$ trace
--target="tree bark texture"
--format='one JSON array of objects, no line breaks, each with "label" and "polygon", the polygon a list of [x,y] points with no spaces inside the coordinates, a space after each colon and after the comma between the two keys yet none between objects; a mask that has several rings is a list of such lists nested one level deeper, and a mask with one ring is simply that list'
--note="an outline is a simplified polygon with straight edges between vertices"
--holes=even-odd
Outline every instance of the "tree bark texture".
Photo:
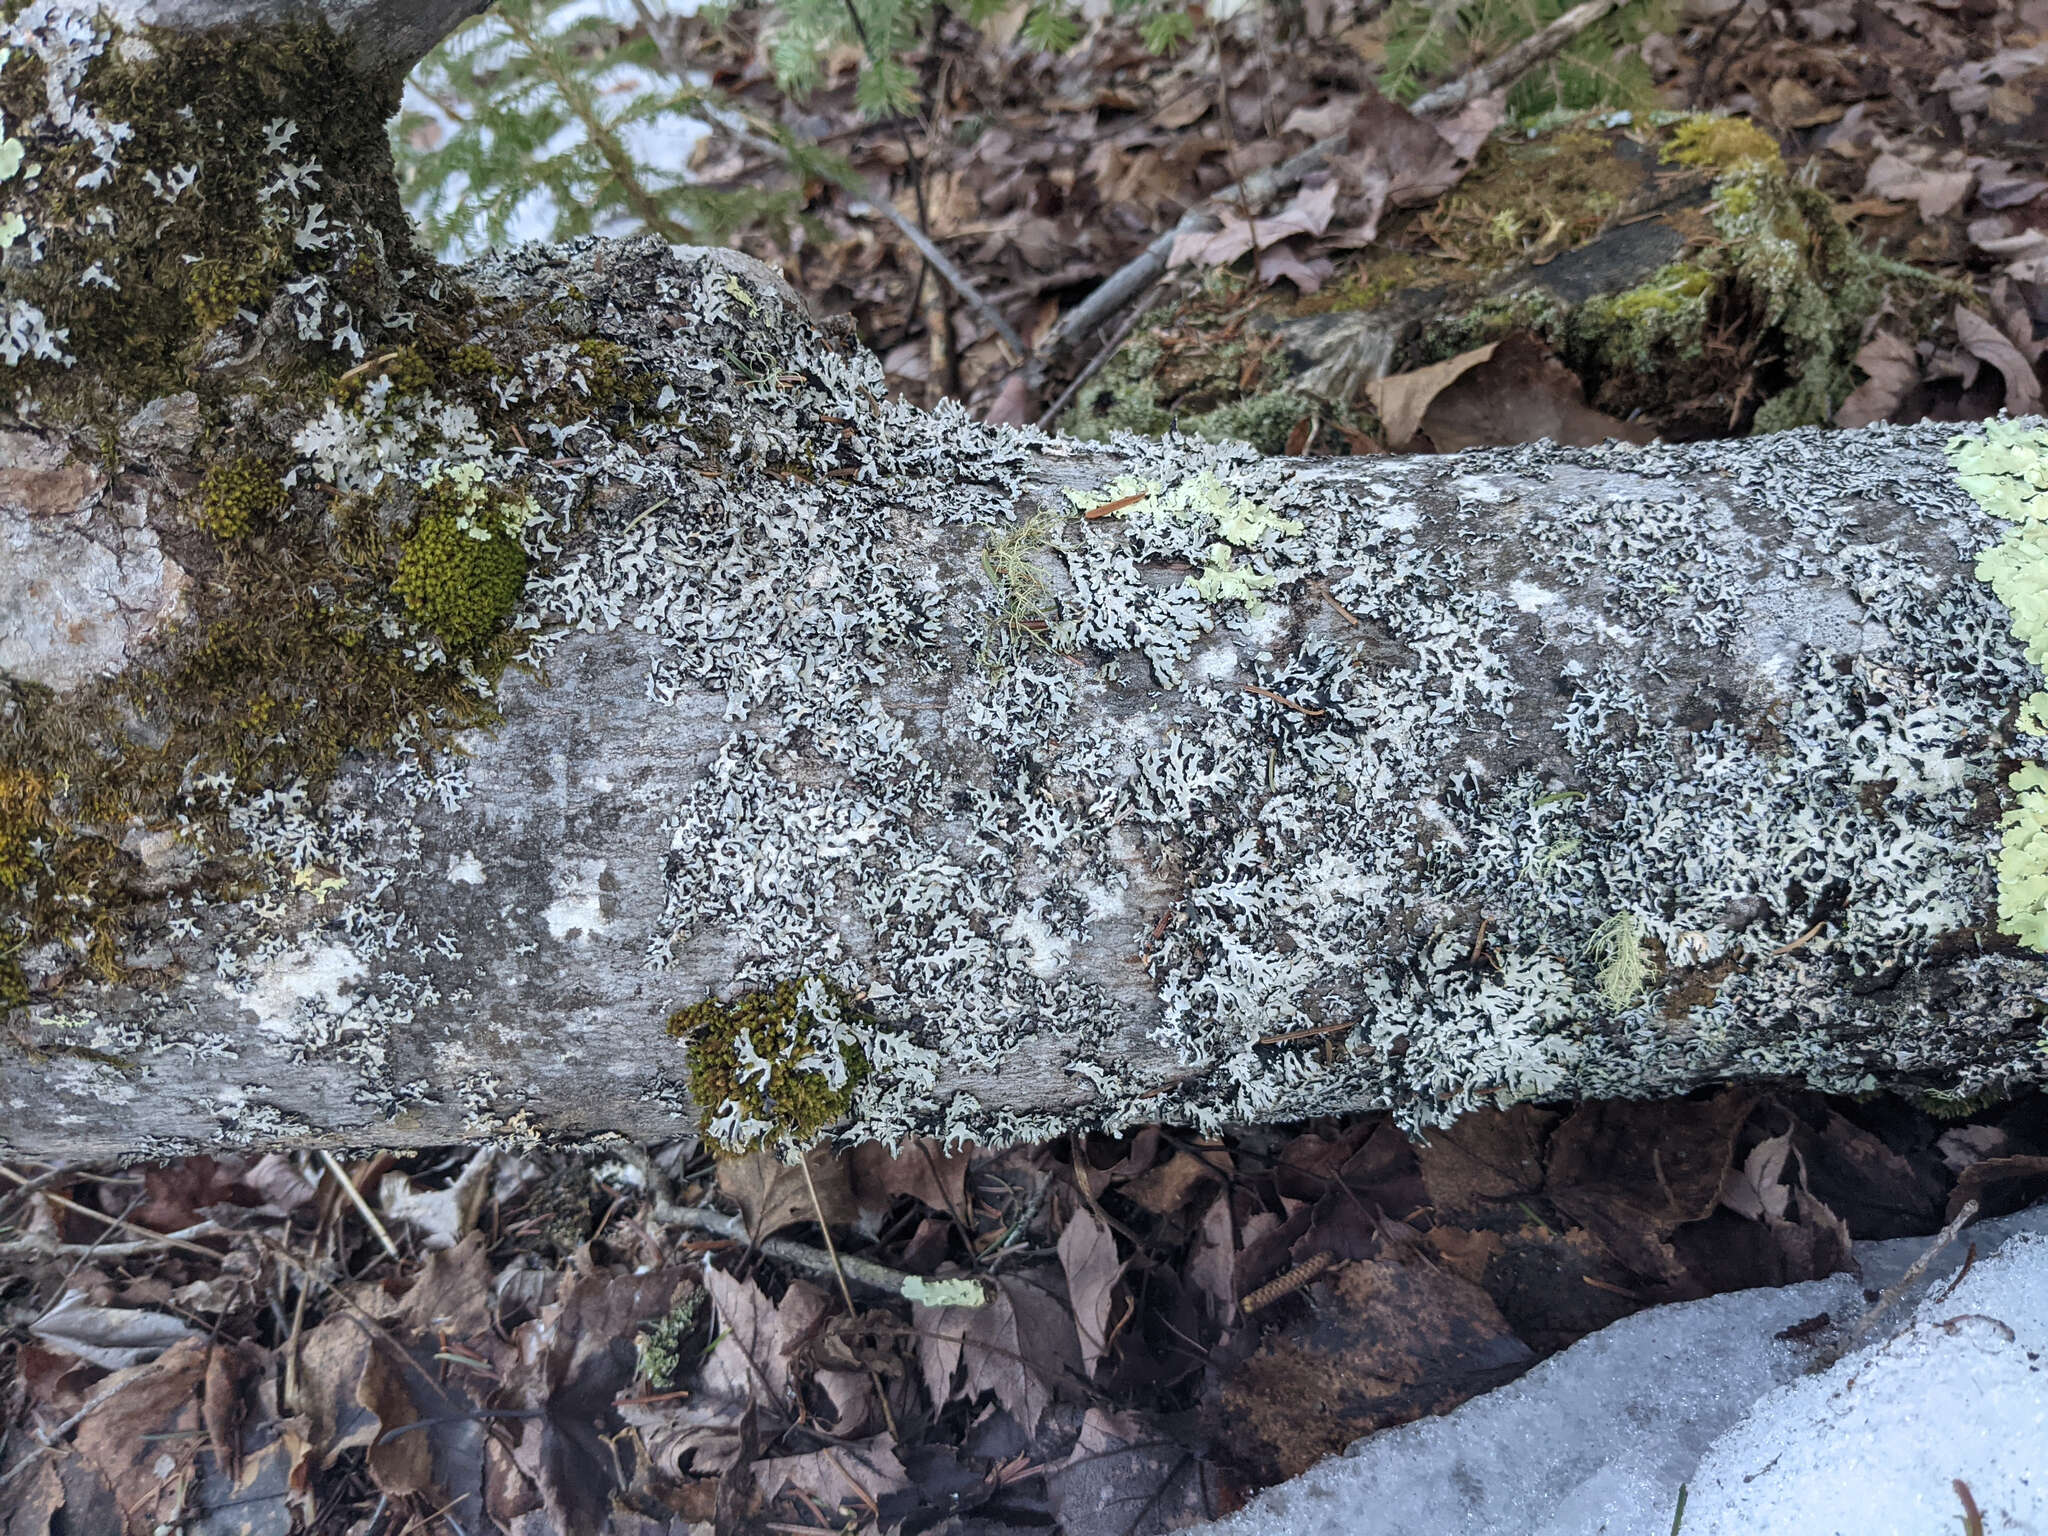
[{"label": "tree bark texture", "polygon": [[[666,1136],[747,1116],[691,1100],[677,1009],[815,978],[819,1034],[860,1048],[845,1135],[945,1134],[990,1141],[1163,1119],[1215,1126],[1383,1105],[1415,1126],[1526,1097],[1675,1094],[1734,1078],[1975,1094],[2041,1080],[2048,974],[1996,929],[1999,819],[2032,670],[1972,561],[1999,530],[1952,481],[1938,429],[1879,429],[1640,449],[1527,448],[1420,459],[1282,460],[1175,439],[1086,446],[887,400],[875,359],[813,323],[774,273],[736,256],[639,240],[520,252],[454,274],[373,250],[413,310],[297,318],[289,280],[205,328],[179,360],[187,387],[38,412],[85,364],[35,360],[0,443],[0,725],[23,812],[13,886],[0,822],[0,928],[25,992],[0,1039],[0,1130],[15,1153],[93,1157],[299,1142],[391,1146],[534,1134]],[[422,684],[416,727],[379,731],[319,773],[263,770],[342,704],[295,689],[275,658],[320,654],[266,638],[260,695],[237,696],[233,747],[182,758],[161,796],[82,803],[84,778],[144,785],[203,711],[167,683],[122,692],[123,679],[219,678],[186,662],[239,621],[221,592],[268,591],[250,572],[308,570],[317,623],[363,547],[402,574],[338,644],[403,659]],[[528,559],[515,611],[495,641],[455,633],[403,575],[427,521],[489,490]],[[259,460],[286,478],[243,532],[221,466]],[[92,879],[56,889],[90,843]]]}]

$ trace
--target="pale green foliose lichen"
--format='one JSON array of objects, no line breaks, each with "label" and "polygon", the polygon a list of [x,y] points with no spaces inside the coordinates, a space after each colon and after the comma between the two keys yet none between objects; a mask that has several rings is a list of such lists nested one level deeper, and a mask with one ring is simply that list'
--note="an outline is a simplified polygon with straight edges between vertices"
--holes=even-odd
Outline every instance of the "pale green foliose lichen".
[{"label": "pale green foliose lichen", "polygon": [[[2013,635],[2024,644],[2029,663],[2048,668],[2048,428],[2002,419],[1987,424],[1981,435],[1959,434],[1947,446],[1959,483],[1983,509],[2011,523],[1998,543],[1980,553],[1975,570],[2010,612]],[[2048,770],[2035,761],[2014,772],[2007,783],[2018,799],[2002,820],[2002,838],[1998,861],[2000,930],[2032,949],[2048,953]],[[2048,691],[2035,691],[2020,708],[2019,728],[2030,735],[2048,735]]]}]

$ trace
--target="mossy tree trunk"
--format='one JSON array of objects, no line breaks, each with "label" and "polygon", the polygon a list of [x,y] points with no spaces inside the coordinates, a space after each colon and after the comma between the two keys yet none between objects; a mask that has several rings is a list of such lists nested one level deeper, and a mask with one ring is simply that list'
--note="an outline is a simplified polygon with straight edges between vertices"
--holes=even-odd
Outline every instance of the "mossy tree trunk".
[{"label": "mossy tree trunk", "polygon": [[17,169],[0,183],[13,390],[0,447],[0,1131],[20,1153],[97,1156],[306,1141],[383,1146],[532,1133],[674,1135],[699,1121],[726,1144],[924,1130],[993,1139],[1164,1118],[1211,1124],[1385,1104],[1416,1124],[1519,1097],[1675,1093],[1734,1077],[1970,1095],[2043,1076],[2043,963],[2000,931],[1999,841],[2033,668],[1972,563],[1999,528],[1957,485],[1935,431],[1872,431],[1633,451],[1529,449],[1426,460],[1284,461],[1182,440],[1086,447],[888,402],[874,359],[813,325],[772,272],[728,254],[598,241],[445,271],[408,243],[380,134],[398,72],[454,7],[392,51],[379,14],[335,10],[333,30],[226,4],[92,22],[46,6],[15,22],[0,82]]}]

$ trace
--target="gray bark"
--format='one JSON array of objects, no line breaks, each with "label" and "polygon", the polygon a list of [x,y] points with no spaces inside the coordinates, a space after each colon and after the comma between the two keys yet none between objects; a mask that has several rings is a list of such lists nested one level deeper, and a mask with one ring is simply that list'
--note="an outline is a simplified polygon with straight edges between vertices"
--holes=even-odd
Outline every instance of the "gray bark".
[{"label": "gray bark", "polygon": [[[1952,482],[1937,429],[1879,430],[1645,449],[1530,448],[1425,459],[1275,460],[1183,440],[1088,446],[887,401],[875,359],[820,334],[773,274],[739,258],[640,240],[516,254],[464,274],[490,307],[621,344],[664,385],[652,422],[530,423],[515,442],[432,443],[536,494],[520,627],[539,675],[505,674],[502,727],[444,755],[360,757],[303,796],[206,782],[263,874],[254,892],[166,895],[125,956],[161,979],[148,987],[72,979],[17,1013],[0,1061],[5,1140],[16,1153],[86,1157],[288,1143],[408,1145],[527,1134],[674,1136],[697,1123],[667,1016],[697,1000],[819,975],[864,1000],[855,1030],[874,1065],[844,1133],[1012,1138],[1166,1118],[1207,1126],[1384,1105],[1415,1126],[1517,1098],[1675,1093],[1734,1078],[1972,1093],[2040,1081],[2048,973],[1995,930],[1998,823],[2031,669],[1971,562],[1999,531]],[[191,580],[168,553],[190,510],[168,487],[196,447],[176,396],[131,418],[111,480],[88,443],[18,420],[6,443],[0,668],[61,691],[135,658]],[[359,492],[420,471],[433,395],[291,417],[298,485]],[[174,891],[196,857],[172,827],[134,828],[136,868]],[[522,360],[532,399],[575,387],[572,349],[553,345]],[[19,958],[39,989],[76,967],[52,945]]]}]

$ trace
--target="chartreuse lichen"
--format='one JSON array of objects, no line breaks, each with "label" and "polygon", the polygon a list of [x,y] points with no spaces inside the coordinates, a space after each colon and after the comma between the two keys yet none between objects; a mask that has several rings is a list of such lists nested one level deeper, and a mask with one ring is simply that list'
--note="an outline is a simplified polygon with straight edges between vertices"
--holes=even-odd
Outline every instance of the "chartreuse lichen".
[{"label": "chartreuse lichen", "polygon": [[667,1391],[684,1374],[690,1361],[684,1345],[702,1313],[707,1293],[702,1288],[694,1288],[660,1318],[644,1326],[635,1340],[640,1378],[654,1391]]},{"label": "chartreuse lichen", "polygon": [[772,1145],[785,1152],[802,1148],[851,1111],[856,1090],[870,1072],[870,1059],[849,1023],[854,1003],[842,990],[823,978],[814,977],[740,995],[728,1003],[709,999],[677,1011],[668,1021],[668,1034],[686,1042],[690,1090],[702,1113],[703,1135],[722,1151],[736,1155]]},{"label": "chartreuse lichen", "polygon": [[[1981,434],[1958,434],[1947,447],[1960,484],[1982,508],[2009,523],[1999,542],[1979,554],[1975,569],[2010,613],[2013,635],[2023,643],[2029,663],[2048,668],[2048,429],[2001,419],[1987,424]],[[2002,819],[2002,840],[1997,862],[2000,930],[2029,948],[2048,953],[2048,767],[2029,761],[2007,780],[2017,799]],[[2048,736],[2048,691],[2036,691],[2019,707],[2018,728],[2030,736]]]},{"label": "chartreuse lichen", "polygon": [[1104,516],[1119,516],[1127,523],[1145,521],[1182,528],[1214,539],[1207,544],[1203,569],[1185,580],[1205,602],[1243,602],[1255,616],[1262,609],[1264,596],[1278,584],[1278,576],[1237,565],[1237,554],[1257,550],[1270,537],[1302,534],[1305,524],[1273,514],[1270,508],[1227,484],[1212,471],[1203,471],[1169,486],[1135,476],[1117,476],[1100,493],[1067,492],[1070,500],[1085,512],[1113,506]]}]

